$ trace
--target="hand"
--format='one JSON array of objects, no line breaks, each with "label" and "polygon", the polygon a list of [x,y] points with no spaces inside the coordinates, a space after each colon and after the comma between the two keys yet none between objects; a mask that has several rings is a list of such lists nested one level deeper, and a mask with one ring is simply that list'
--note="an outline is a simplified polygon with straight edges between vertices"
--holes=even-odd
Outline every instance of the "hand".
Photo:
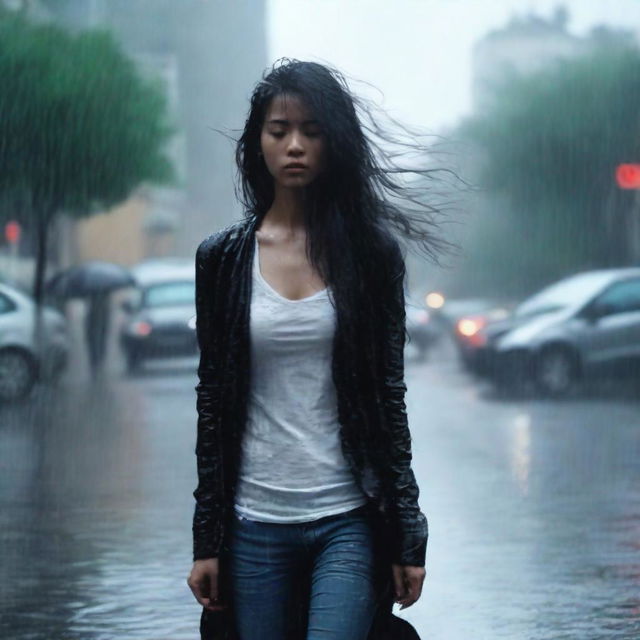
[{"label": "hand", "polygon": [[426,572],[424,567],[410,566],[405,566],[396,564],[392,564],[392,569],[396,599],[396,602],[401,605],[401,610],[410,606],[416,602],[420,597]]},{"label": "hand", "polygon": [[220,611],[226,608],[218,599],[219,597],[218,585],[219,565],[217,557],[195,561],[190,574],[187,580],[189,586],[197,601],[206,609],[210,611]]}]

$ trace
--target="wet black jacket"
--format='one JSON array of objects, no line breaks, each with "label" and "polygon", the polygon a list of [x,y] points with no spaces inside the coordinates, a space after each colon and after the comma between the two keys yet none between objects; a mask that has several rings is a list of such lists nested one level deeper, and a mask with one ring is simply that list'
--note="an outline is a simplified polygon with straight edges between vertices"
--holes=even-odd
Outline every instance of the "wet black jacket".
[{"label": "wet black jacket", "polygon": [[[381,288],[377,308],[363,310],[356,331],[347,326],[338,307],[333,348],[332,371],[337,394],[342,450],[357,483],[369,499],[369,508],[379,549],[379,611],[369,639],[386,637],[381,630],[397,623],[398,619],[390,615],[393,599],[390,564],[424,566],[428,531],[427,522],[418,505],[418,489],[411,466],[411,446],[405,406],[404,360],[405,320],[403,281],[404,264],[397,242],[390,240],[379,262],[384,266],[389,286]],[[198,372],[197,398],[198,430],[196,450],[199,482],[194,494],[196,505],[193,523],[194,559],[219,557],[221,596],[232,607],[225,584],[227,549],[225,535],[232,515],[242,439],[246,422],[250,377],[249,319],[256,218],[248,217],[207,238],[198,249],[196,257],[196,287],[197,333],[201,354]],[[202,613],[202,638],[235,638],[229,608],[225,614]],[[303,624],[304,609],[301,605],[299,623]]]}]

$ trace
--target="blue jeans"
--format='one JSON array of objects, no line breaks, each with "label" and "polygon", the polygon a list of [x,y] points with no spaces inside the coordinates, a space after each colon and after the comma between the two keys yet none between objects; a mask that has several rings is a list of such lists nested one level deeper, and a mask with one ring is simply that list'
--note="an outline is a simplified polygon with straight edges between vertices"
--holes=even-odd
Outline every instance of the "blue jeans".
[{"label": "blue jeans", "polygon": [[295,596],[303,588],[301,580],[308,580],[309,602],[307,640],[366,640],[375,612],[374,548],[371,524],[364,509],[360,508],[348,512],[305,523],[280,524],[257,522],[235,516],[230,539],[230,575],[237,629],[241,640],[284,640],[287,636]]}]

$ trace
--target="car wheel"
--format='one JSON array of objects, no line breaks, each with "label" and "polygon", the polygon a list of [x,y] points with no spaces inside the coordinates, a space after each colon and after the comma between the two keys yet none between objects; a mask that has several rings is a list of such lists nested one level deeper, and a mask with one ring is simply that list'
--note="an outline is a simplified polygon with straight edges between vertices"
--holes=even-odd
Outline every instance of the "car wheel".
[{"label": "car wheel", "polygon": [[0,352],[0,401],[13,401],[21,399],[27,396],[32,390],[36,380],[36,372],[31,358],[25,353],[16,349],[7,349]]},{"label": "car wheel", "polygon": [[579,370],[577,356],[567,348],[554,347],[546,349],[539,355],[536,366],[536,385],[540,392],[548,396],[558,397],[566,395],[575,387],[578,377]]},{"label": "car wheel", "polygon": [[498,355],[492,359],[488,372],[490,380],[494,383],[495,387],[502,393],[509,396],[519,396],[527,393],[530,389],[532,380],[531,363],[531,358],[529,353],[521,350],[513,350],[498,354]]}]

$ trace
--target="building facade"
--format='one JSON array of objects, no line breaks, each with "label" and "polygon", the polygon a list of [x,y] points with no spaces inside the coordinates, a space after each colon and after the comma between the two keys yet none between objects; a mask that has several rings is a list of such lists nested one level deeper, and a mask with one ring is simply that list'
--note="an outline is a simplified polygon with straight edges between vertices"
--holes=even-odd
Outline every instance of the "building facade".
[{"label": "building facade", "polygon": [[528,75],[542,70],[557,61],[582,56],[599,46],[636,44],[635,32],[619,29],[613,29],[603,26],[594,27],[587,36],[578,36],[568,31],[569,12],[560,5],[549,19],[536,15],[514,16],[505,26],[490,32],[475,44],[473,49],[472,68],[472,91],[474,111],[478,112],[484,109],[494,100],[500,98],[500,86],[511,77],[515,75]]},{"label": "building facade", "polygon": [[244,124],[251,90],[267,64],[264,0],[235,0],[231,2],[211,2],[206,0],[12,0],[0,0],[14,10],[25,10],[33,20],[52,20],[74,31],[92,28],[106,29],[112,32],[143,75],[160,80],[166,94],[170,117],[177,132],[166,149],[177,173],[177,184],[171,187],[143,185],[131,198],[111,211],[78,222],[62,219],[56,234],[60,240],[61,265],[83,259],[99,258],[127,264],[158,255],[193,255],[198,244],[205,237],[242,214],[234,193],[234,146],[231,138],[236,138]]}]

